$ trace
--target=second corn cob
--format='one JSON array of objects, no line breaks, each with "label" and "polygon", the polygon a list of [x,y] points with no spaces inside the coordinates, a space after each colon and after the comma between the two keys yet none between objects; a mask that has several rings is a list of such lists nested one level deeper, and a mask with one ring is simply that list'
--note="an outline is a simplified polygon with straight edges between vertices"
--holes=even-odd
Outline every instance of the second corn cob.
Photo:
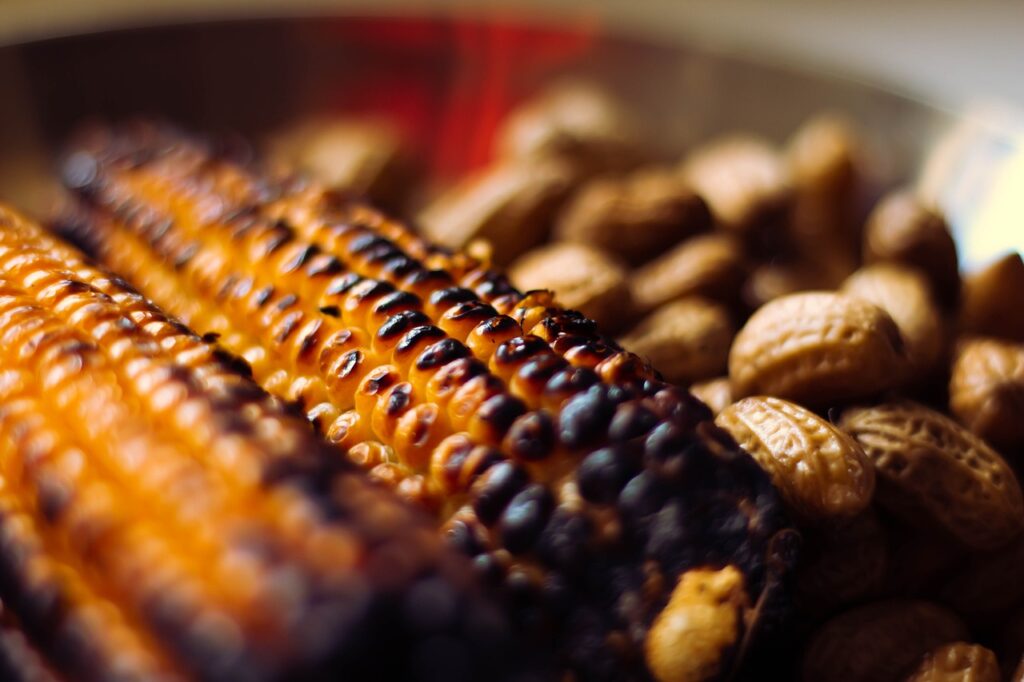
[{"label": "second corn cob", "polygon": [[[0,208],[0,483],[0,593],[11,635],[0,629],[0,666],[11,666],[13,678],[46,679],[51,667],[75,680],[117,681],[389,679],[437,679],[440,670],[457,670],[470,677],[510,676],[507,631],[496,611],[471,588],[461,560],[446,553],[426,523],[325,448],[308,427],[231,366],[231,358],[164,315],[122,281],[88,265],[81,256],[7,209]],[[443,599],[447,610],[439,617],[436,599]]]},{"label": "second corn cob", "polygon": [[702,567],[735,565],[747,598],[742,630],[712,670],[727,676],[755,627],[759,610],[770,610],[789,561],[789,540],[774,492],[758,466],[710,423],[710,412],[689,395],[662,382],[653,370],[600,335],[590,320],[556,306],[547,292],[519,293],[501,276],[465,255],[436,249],[393,220],[310,184],[265,177],[199,143],[153,126],[88,136],[67,158],[64,176],[80,200],[65,229],[164,306],[247,361],[255,378],[273,393],[299,404],[324,433],[376,477],[436,514],[451,541],[471,556],[481,578],[496,585],[521,624],[555,636],[565,664],[584,679],[644,679],[675,667],[647,636],[683,575]]}]

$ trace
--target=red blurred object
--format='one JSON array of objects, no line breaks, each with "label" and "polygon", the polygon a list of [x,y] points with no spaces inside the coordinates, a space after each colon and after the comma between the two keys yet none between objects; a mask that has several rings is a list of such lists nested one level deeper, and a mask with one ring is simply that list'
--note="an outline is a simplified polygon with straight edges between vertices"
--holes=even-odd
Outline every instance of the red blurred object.
[{"label": "red blurred object", "polygon": [[[346,79],[329,86],[329,109],[348,115],[356,114],[387,119],[403,131],[423,158],[429,159],[432,172],[444,178],[488,162],[495,130],[508,110],[531,93],[541,76],[583,63],[599,44],[598,22],[578,17],[572,27],[547,28],[492,16],[487,22],[463,20],[398,19],[383,23],[375,19],[325,21],[299,27],[300,33],[309,33],[312,44],[332,42],[352,50],[379,53],[387,56],[352,70]],[[448,66],[439,74],[437,63],[439,59]]]}]

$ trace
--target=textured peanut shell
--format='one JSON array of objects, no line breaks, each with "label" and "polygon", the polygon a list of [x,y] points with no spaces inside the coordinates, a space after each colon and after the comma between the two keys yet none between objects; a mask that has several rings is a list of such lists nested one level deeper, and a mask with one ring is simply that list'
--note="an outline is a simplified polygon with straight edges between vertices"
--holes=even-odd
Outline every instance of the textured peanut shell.
[{"label": "textured peanut shell", "polygon": [[683,240],[711,227],[711,214],[704,200],[672,173],[659,169],[644,169],[624,178],[598,178],[585,185],[568,203],[556,221],[553,239],[583,243],[607,250],[630,264],[640,264],[664,252]]},{"label": "textured peanut shell", "polygon": [[962,331],[971,334],[997,337],[1024,343],[1024,316],[1021,312],[1021,301],[1024,296],[1024,261],[1019,253],[1010,253],[967,276],[964,281],[960,313]]},{"label": "textured peanut shell", "polygon": [[840,426],[854,437],[874,464],[879,481],[877,496],[878,502],[908,522],[946,531],[966,546],[978,549],[995,548],[1007,542],[1024,530],[1024,506],[1019,485],[1009,465],[983,441],[946,416],[916,403],[901,402],[847,410],[843,415]]},{"label": "textured peanut shell", "polygon": [[875,305],[851,296],[828,292],[807,292],[787,296],[771,301],[755,312],[736,336],[729,356],[729,373],[736,395],[767,394],[814,406],[873,395],[897,385],[906,371],[907,362],[898,328],[890,316]]},{"label": "textured peanut shell", "polygon": [[813,413],[797,405],[775,397],[758,396],[741,400],[727,408],[715,418],[715,423],[731,434],[744,449],[748,451],[769,474],[785,502],[800,517],[809,523],[822,524],[851,518],[862,512],[870,503],[874,489],[874,472],[868,459],[853,439]]},{"label": "textured peanut shell", "polygon": [[971,339],[963,342],[957,350],[950,379],[950,409],[959,421],[1009,457],[1024,445],[1024,344],[1008,342],[992,339]]},{"label": "textured peanut shell", "polygon": [[952,612],[929,602],[913,600],[893,600],[874,603],[848,611],[828,621],[811,640],[804,658],[802,676],[803,682],[900,682],[929,651],[942,644],[966,639],[967,630]]},{"label": "textured peanut shell", "polygon": [[722,374],[726,370],[729,349],[734,333],[728,311],[722,306],[704,298],[691,297],[664,305],[639,323],[631,332],[619,341],[624,348],[646,359],[661,372],[667,381],[684,384]]},{"label": "textured peanut shell", "polygon": [[959,298],[960,280],[956,247],[944,217],[933,207],[927,205],[910,191],[891,193],[877,205],[868,218],[864,238],[864,259],[866,263],[895,262],[920,269],[928,278],[938,302],[949,309]]},{"label": "textured peanut shell", "polygon": [[630,319],[633,307],[626,279],[626,271],[617,261],[595,248],[582,244],[562,242],[545,245],[527,253],[516,261],[509,269],[510,278],[522,290],[546,289],[552,291],[560,304],[567,308],[579,310],[606,329],[619,328]]},{"label": "textured peanut shell", "polygon": [[849,277],[843,285],[842,291],[872,303],[886,311],[897,324],[904,342],[911,369],[910,379],[921,380],[932,374],[941,360],[945,343],[943,326],[938,309],[933,300],[928,281],[917,271],[904,266],[883,263],[862,268]]},{"label": "textured peanut shell", "polygon": [[674,590],[667,605],[654,621],[645,642],[645,657],[649,669],[657,682],[699,682],[720,678],[727,670],[730,654],[739,640],[744,625],[743,615],[749,606],[742,573],[732,566],[727,566],[718,571],[708,568],[693,569],[685,572]]},{"label": "textured peanut shell", "polygon": [[965,642],[954,642],[940,646],[926,654],[922,661],[910,675],[906,677],[906,682],[1001,682],[1000,668],[996,656],[992,651],[982,646]]},{"label": "textured peanut shell", "polygon": [[670,251],[635,271],[631,278],[631,287],[636,304],[643,310],[650,310],[669,301],[692,295],[699,295],[728,303],[737,299],[748,270],[742,247],[737,240],[727,235],[711,234],[692,238],[680,244]]}]

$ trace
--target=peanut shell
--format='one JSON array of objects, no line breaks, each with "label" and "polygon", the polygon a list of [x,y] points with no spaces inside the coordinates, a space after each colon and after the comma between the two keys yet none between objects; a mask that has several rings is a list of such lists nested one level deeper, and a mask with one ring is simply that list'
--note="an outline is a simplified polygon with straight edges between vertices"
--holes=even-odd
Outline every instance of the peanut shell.
[{"label": "peanut shell", "polygon": [[758,396],[740,400],[724,410],[715,419],[716,424],[730,433],[736,440],[768,473],[786,504],[798,517],[812,524],[822,524],[851,519],[865,510],[870,503],[874,489],[874,471],[864,453],[853,439],[813,413],[797,405],[775,397]]},{"label": "peanut shell", "polygon": [[869,604],[846,612],[828,621],[811,640],[803,660],[802,679],[806,682],[900,682],[926,654],[938,646],[967,638],[967,630],[954,614],[937,605],[917,600],[892,600]]},{"label": "peanut shell", "polygon": [[906,682],[1001,682],[1000,668],[996,656],[992,651],[979,645],[966,642],[955,642],[942,645],[929,652],[913,672],[906,678]]},{"label": "peanut shell", "polygon": [[1008,542],[1024,530],[1024,503],[1019,485],[1009,465],[985,443],[948,417],[917,403],[899,402],[846,410],[839,425],[854,437],[874,464],[879,483],[876,497],[880,504],[910,523],[943,530],[966,546],[978,549],[995,548]]},{"label": "peanut shell", "polygon": [[945,330],[938,309],[933,300],[928,281],[918,271],[895,264],[878,264],[862,268],[846,280],[842,287],[844,293],[855,296],[874,304],[886,311],[896,323],[903,339],[911,369],[910,379],[920,382],[933,374],[942,358],[945,347]]},{"label": "peanut shell", "polygon": [[736,395],[769,394],[811,406],[823,405],[877,394],[900,383],[906,371],[907,360],[898,328],[890,316],[875,305],[851,296],[828,292],[805,292],[782,297],[769,302],[753,314],[735,338],[729,357],[729,374]]},{"label": "peanut shell", "polygon": [[735,331],[727,310],[721,305],[700,297],[690,297],[666,304],[644,319],[619,342],[624,348],[646,359],[663,374],[664,378],[672,383],[687,384],[721,374],[726,370],[729,348]]},{"label": "peanut shell", "polygon": [[1024,344],[1007,342],[994,339],[969,339],[960,344],[954,360],[950,382],[950,410],[958,420],[976,434],[1008,456],[1016,455],[1020,459],[1019,451],[1024,445]]}]

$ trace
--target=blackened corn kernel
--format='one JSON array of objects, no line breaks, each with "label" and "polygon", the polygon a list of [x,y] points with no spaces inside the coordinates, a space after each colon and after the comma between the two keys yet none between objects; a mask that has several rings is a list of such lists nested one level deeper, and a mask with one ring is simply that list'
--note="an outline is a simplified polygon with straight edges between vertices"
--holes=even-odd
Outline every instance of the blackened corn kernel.
[{"label": "blackened corn kernel", "polygon": [[499,445],[502,441],[515,420],[527,412],[527,406],[519,399],[505,394],[497,394],[482,403],[473,415],[467,425],[467,432],[478,442],[490,445]]},{"label": "blackened corn kernel", "polygon": [[556,423],[550,412],[546,410],[540,410],[527,413],[519,417],[513,422],[506,435],[502,445],[503,449],[511,454],[515,459],[525,462],[533,462],[545,459],[553,454],[557,442]]},{"label": "blackened corn kernel", "polygon": [[529,483],[529,477],[524,469],[510,461],[505,461],[490,467],[487,471],[474,485],[473,509],[480,521],[490,527],[496,523],[512,498]]},{"label": "blackened corn kernel", "polygon": [[617,445],[596,450],[585,457],[576,472],[576,477],[580,494],[587,500],[599,504],[610,504],[616,501],[621,490],[640,468],[641,464],[639,454],[627,446]]},{"label": "blackened corn kernel", "polygon": [[596,384],[585,391],[571,398],[565,403],[560,412],[558,429],[560,441],[572,449],[578,449],[601,440],[614,413],[616,404],[610,396],[608,387],[602,384]]},{"label": "blackened corn kernel", "polygon": [[612,418],[608,430],[608,436],[611,441],[620,443],[644,436],[659,424],[661,418],[653,410],[640,403],[630,401],[618,405]]},{"label": "blackened corn kernel", "polygon": [[513,554],[523,554],[532,548],[546,524],[554,505],[554,499],[547,487],[539,484],[531,484],[516,494],[509,502],[500,516],[497,530],[503,546]]}]

